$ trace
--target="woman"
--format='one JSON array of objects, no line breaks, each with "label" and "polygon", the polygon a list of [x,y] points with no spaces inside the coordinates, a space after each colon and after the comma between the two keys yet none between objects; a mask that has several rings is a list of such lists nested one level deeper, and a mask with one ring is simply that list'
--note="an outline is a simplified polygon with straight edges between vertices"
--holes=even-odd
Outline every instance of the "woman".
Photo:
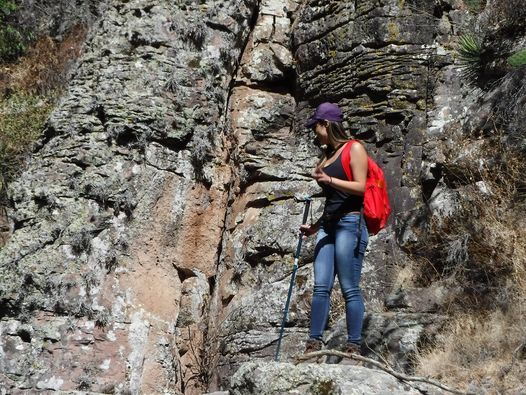
[{"label": "woman", "polygon": [[330,297],[336,274],[339,280],[346,307],[347,337],[347,345],[343,351],[360,353],[361,335],[364,313],[364,304],[359,285],[363,259],[368,240],[367,228],[361,213],[367,173],[367,154],[362,144],[356,143],[351,145],[350,158],[350,167],[352,172],[352,182],[347,179],[343,166],[349,166],[341,163],[341,154],[348,139],[342,125],[342,111],[336,104],[329,103],[320,104],[306,125],[314,130],[321,144],[326,145],[325,154],[312,173],[314,177],[323,190],[326,199],[322,217],[314,224],[300,226],[300,230],[306,237],[318,232],[316,243],[314,262],[314,289],[312,301],[310,330],[305,353],[321,350],[323,342],[322,337],[328,320],[330,303]]}]

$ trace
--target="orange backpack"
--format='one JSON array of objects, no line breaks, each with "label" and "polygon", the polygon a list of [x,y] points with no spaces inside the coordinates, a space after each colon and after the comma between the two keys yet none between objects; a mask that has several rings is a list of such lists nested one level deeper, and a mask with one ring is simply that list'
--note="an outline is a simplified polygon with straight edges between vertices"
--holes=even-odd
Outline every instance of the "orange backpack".
[{"label": "orange backpack", "polygon": [[[387,186],[384,174],[382,170],[373,159],[368,156],[368,166],[364,196],[364,201],[363,212],[369,234],[374,235],[386,226],[387,221],[391,211],[390,203],[387,193]],[[343,149],[341,157],[342,164],[348,180],[353,181],[352,172],[350,164],[350,152],[352,144],[357,140],[350,140]]]}]

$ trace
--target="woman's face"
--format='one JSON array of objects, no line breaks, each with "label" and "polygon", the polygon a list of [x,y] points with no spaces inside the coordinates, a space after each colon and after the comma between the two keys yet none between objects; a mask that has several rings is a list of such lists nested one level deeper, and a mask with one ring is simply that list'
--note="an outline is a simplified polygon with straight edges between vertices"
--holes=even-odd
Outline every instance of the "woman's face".
[{"label": "woman's face", "polygon": [[314,130],[317,136],[317,137],[322,145],[328,145],[329,143],[327,124],[323,122],[316,122],[316,123],[313,127]]}]

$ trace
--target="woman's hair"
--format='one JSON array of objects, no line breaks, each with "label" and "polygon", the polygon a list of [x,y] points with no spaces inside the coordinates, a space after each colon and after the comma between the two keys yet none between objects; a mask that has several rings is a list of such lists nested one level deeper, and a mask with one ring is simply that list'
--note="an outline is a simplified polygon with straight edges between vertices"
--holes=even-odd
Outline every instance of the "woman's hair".
[{"label": "woman's hair", "polygon": [[350,137],[346,132],[341,122],[325,121],[327,124],[327,128],[329,141],[331,146],[338,147],[342,144],[348,141]]},{"label": "woman's hair", "polygon": [[321,165],[327,158],[331,156],[334,151],[338,149],[341,145],[347,142],[350,138],[350,137],[345,130],[341,122],[329,121],[319,121],[326,124],[329,142],[320,161],[318,165]]}]

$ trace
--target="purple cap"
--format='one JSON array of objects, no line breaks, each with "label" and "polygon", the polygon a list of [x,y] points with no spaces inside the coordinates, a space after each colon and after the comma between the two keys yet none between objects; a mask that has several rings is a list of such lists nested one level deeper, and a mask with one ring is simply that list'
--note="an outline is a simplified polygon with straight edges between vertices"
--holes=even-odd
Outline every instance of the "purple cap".
[{"label": "purple cap", "polygon": [[317,122],[323,120],[338,122],[342,122],[343,117],[341,109],[338,105],[333,103],[326,102],[319,105],[316,109],[314,113],[306,122],[305,126],[310,128]]}]

